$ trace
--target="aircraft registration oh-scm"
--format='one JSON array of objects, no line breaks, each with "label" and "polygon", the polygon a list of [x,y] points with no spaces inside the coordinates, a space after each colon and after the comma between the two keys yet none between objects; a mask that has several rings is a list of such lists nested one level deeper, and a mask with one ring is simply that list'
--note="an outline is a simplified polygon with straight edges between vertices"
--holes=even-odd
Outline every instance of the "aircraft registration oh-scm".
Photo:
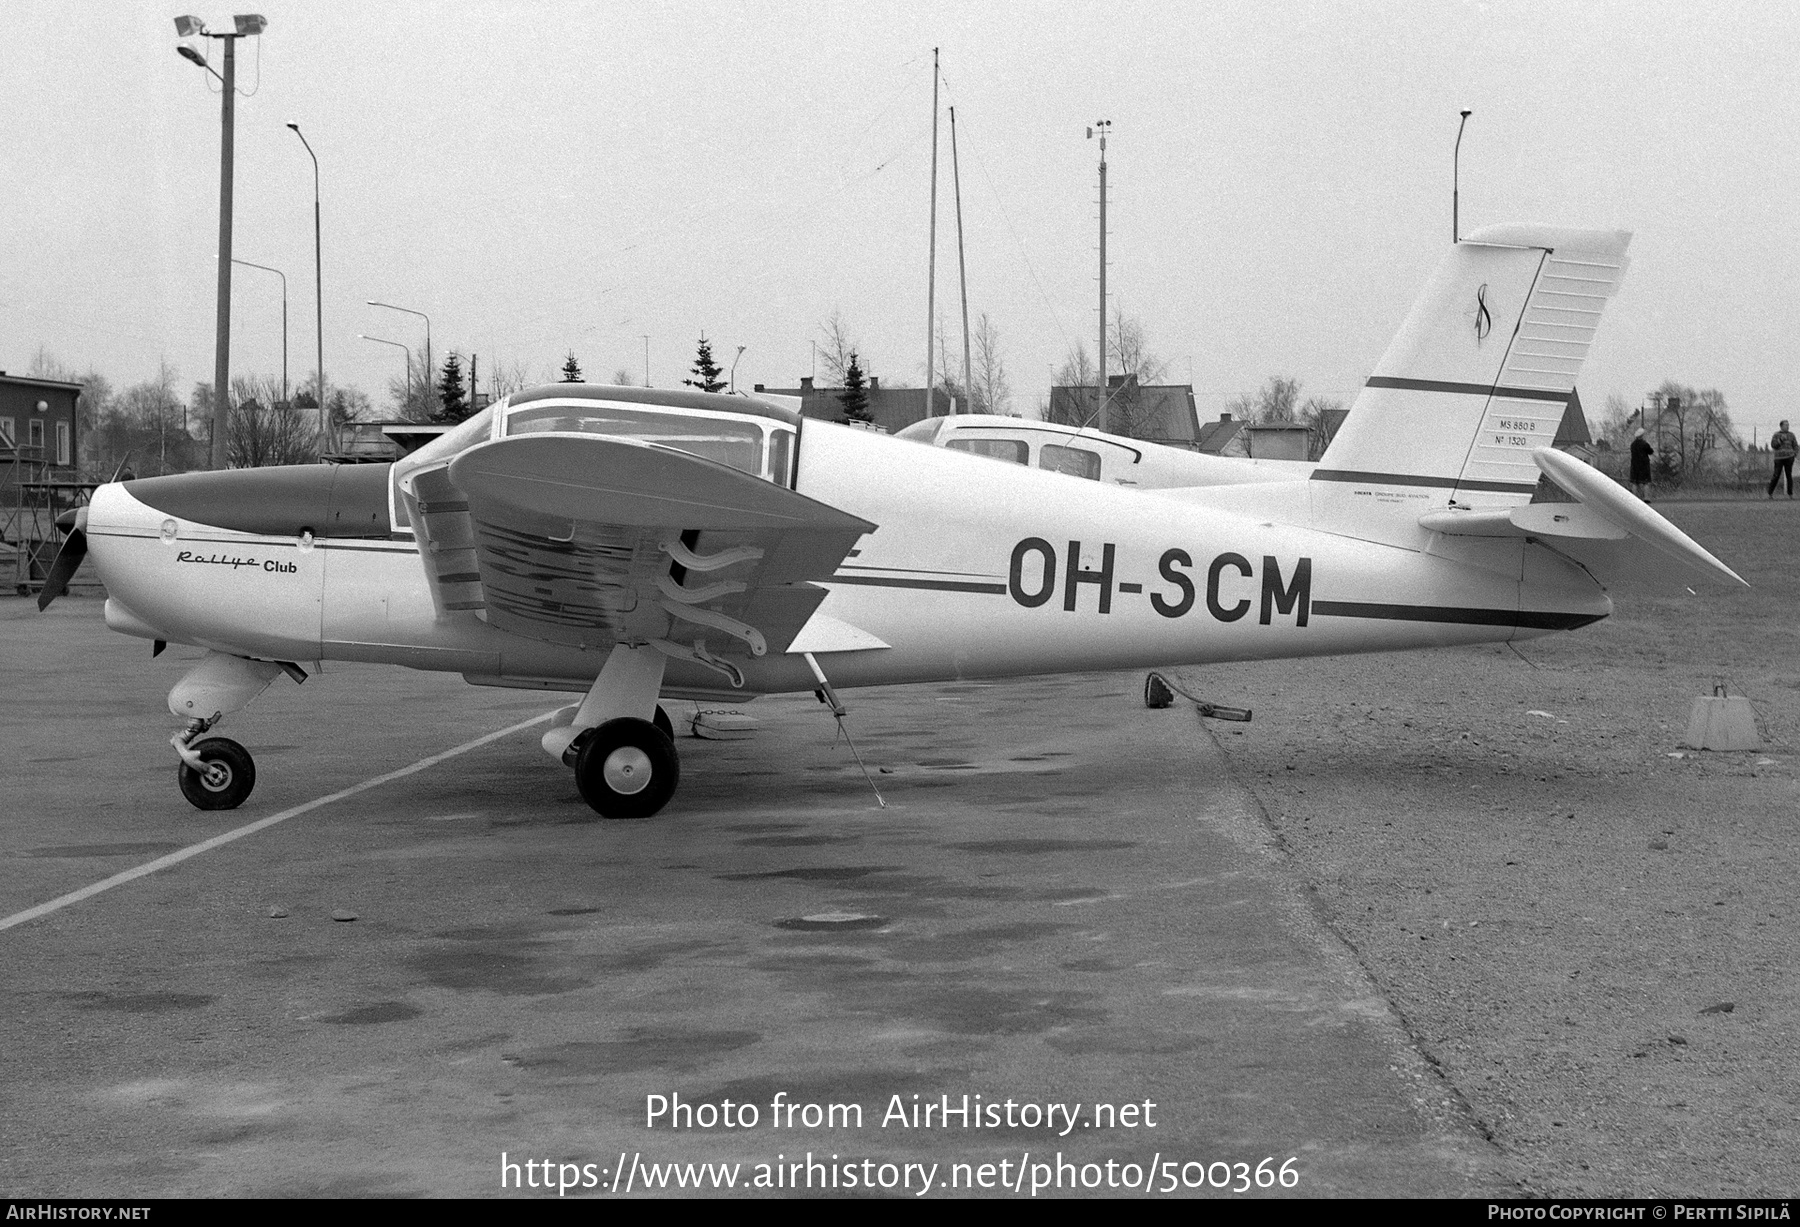
[{"label": "aircraft registration oh-scm", "polygon": [[[1471,235],[1447,254],[1319,463],[1261,463],[1206,456],[1072,428],[983,417],[920,424],[896,437],[813,419],[761,398],[561,383],[511,395],[394,465],[293,467],[190,474],[105,484],[74,523],[40,601],[47,605],[90,552],[108,589],[107,623],[121,632],[210,649],[170,693],[182,791],[200,808],[235,807],[255,782],[250,753],[210,731],[284,672],[304,681],[307,663],[343,659],[462,673],[472,683],[586,692],[542,739],[599,814],[647,817],[674,795],[680,766],[661,698],[744,699],[772,693],[872,685],[1401,649],[1521,639],[1584,626],[1610,613],[1606,577],[1654,551],[1710,577],[1741,579],[1619,485],[1551,446],[1604,305],[1625,272],[1626,234],[1506,226]],[[1479,302],[1493,327],[1469,324]]]}]

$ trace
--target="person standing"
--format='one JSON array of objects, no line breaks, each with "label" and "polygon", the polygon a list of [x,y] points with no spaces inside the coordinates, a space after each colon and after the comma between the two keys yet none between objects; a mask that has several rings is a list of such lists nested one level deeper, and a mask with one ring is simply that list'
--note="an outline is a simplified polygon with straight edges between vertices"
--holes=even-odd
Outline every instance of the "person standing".
[{"label": "person standing", "polygon": [[1650,459],[1655,450],[1647,441],[1644,429],[1640,428],[1635,432],[1630,448],[1630,480],[1636,494],[1648,503],[1648,487],[1651,480],[1651,466]]},{"label": "person standing", "polygon": [[1768,497],[1772,499],[1778,484],[1785,477],[1787,494],[1790,499],[1794,498],[1793,487],[1793,468],[1796,454],[1800,452],[1800,443],[1790,428],[1787,419],[1780,422],[1780,430],[1771,437],[1770,444],[1774,459],[1774,471],[1767,489]]}]

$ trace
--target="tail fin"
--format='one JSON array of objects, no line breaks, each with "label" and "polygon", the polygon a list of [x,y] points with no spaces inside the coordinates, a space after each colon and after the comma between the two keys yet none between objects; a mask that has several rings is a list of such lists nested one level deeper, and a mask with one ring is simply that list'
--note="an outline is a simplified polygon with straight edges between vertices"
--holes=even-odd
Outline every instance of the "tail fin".
[{"label": "tail fin", "polygon": [[1460,242],[1446,255],[1322,458],[1312,480],[1406,490],[1415,497],[1431,491],[1440,505],[1449,500],[1501,506],[1530,499],[1540,475],[1532,451],[1552,446],[1605,305],[1625,274],[1630,233],[1510,226],[1485,228]]}]

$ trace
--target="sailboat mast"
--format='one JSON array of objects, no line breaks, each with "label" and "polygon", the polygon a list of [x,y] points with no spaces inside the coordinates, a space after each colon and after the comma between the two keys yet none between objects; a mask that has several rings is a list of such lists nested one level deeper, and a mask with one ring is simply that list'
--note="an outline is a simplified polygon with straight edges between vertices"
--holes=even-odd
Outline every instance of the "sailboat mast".
[{"label": "sailboat mast", "polygon": [[929,230],[927,357],[926,367],[926,417],[934,416],[935,350],[935,252],[938,146],[938,86],[939,82],[938,49],[933,50],[933,118],[932,151],[930,183],[931,187],[931,204]]},{"label": "sailboat mast", "polygon": [[953,105],[949,110],[952,147],[953,177],[953,191],[955,197],[959,270],[964,349],[964,395],[967,403],[965,409],[974,403],[971,373],[971,354],[963,232],[960,198],[960,179],[956,135],[955,113]]}]

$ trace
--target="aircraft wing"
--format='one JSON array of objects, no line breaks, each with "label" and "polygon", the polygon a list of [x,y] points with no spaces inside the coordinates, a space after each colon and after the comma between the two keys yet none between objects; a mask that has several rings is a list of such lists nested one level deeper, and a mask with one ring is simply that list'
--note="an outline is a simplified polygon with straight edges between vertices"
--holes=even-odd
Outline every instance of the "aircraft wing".
[{"label": "aircraft wing", "polygon": [[859,539],[877,526],[758,477],[691,454],[633,438],[567,433],[535,433],[483,443],[406,477],[403,491],[440,610],[472,610],[500,630],[554,643],[597,648],[620,642],[653,643],[672,654],[720,667],[719,658],[785,652],[827,593],[811,581],[830,577]]},{"label": "aircraft wing", "polygon": [[1540,471],[1577,502],[1535,503],[1488,510],[1435,510],[1419,517],[1423,528],[1455,536],[1540,538],[1605,577],[1627,569],[1641,569],[1641,552],[1645,547],[1698,573],[1748,586],[1740,576],[1645,503],[1594,468],[1573,457],[1550,448],[1538,448],[1531,453]]}]

